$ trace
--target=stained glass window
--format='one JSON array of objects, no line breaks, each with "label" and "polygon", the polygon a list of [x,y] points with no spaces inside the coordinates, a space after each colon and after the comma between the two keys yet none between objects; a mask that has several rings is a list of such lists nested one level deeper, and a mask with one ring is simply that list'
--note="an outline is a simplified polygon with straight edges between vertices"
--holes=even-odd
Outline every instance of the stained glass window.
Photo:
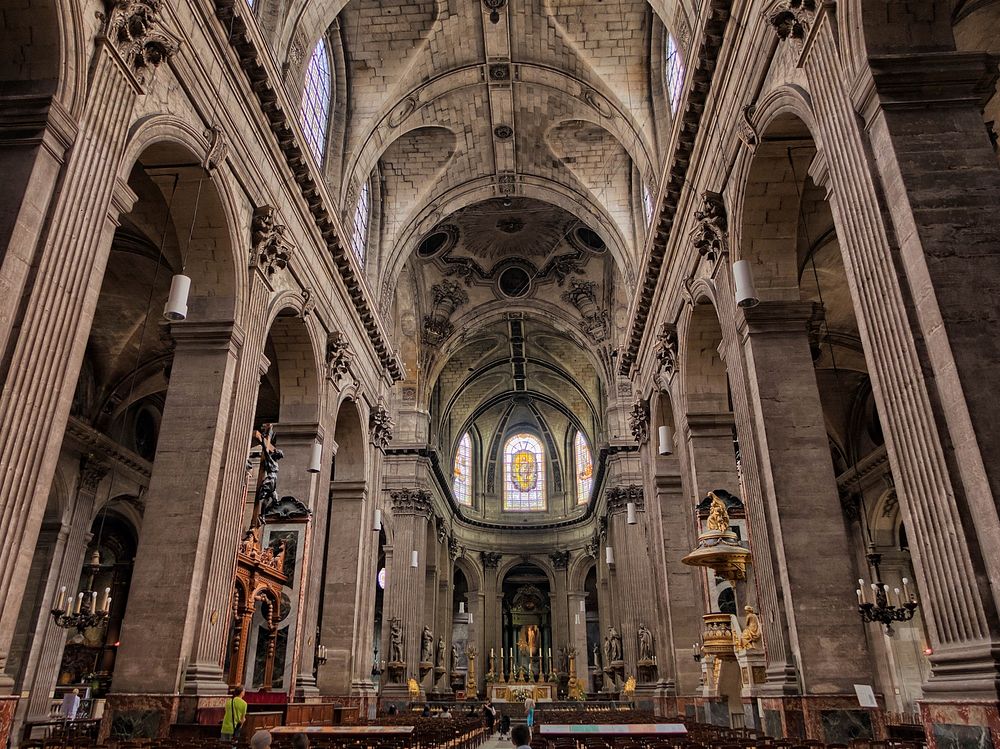
[{"label": "stained glass window", "polygon": [[673,35],[668,33],[665,52],[665,77],[668,96],[672,112],[676,113],[680,103],[685,74],[685,67],[679,46]]},{"label": "stained glass window", "polygon": [[460,505],[471,506],[472,502],[472,445],[470,433],[466,432],[462,437],[457,448],[454,461],[453,490],[456,500]]},{"label": "stained glass window", "polygon": [[577,500],[578,504],[586,504],[590,499],[593,483],[593,467],[592,454],[585,438],[581,432],[577,432],[574,438],[574,450],[576,477]]},{"label": "stained glass window", "polygon": [[511,511],[533,511],[546,509],[545,475],[544,454],[540,440],[531,434],[524,433],[511,436],[505,444],[503,465],[504,475],[504,509]]},{"label": "stained glass window", "polygon": [[317,162],[322,164],[324,159],[331,106],[332,82],[330,59],[325,38],[321,36],[313,51],[306,73],[301,113],[301,123],[309,145]]},{"label": "stained glass window", "polygon": [[355,254],[360,261],[364,260],[367,241],[371,207],[370,180],[366,180],[362,183],[354,216],[353,247]]}]

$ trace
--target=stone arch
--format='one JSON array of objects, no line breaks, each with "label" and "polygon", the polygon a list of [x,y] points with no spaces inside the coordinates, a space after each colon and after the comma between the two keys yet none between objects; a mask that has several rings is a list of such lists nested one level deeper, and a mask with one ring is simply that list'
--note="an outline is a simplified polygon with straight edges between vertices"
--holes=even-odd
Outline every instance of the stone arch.
[{"label": "stone arch", "polygon": [[316,342],[311,334],[309,325],[289,307],[283,307],[270,323],[265,352],[271,364],[265,376],[266,381],[276,386],[278,401],[277,421],[282,424],[290,423],[301,424],[318,422],[321,417],[320,409],[322,404],[322,379]]},{"label": "stone arch", "polygon": [[528,564],[536,567],[546,575],[551,591],[556,591],[556,577],[555,570],[550,559],[546,556],[537,554],[511,556],[503,559],[497,570],[497,578],[500,588],[509,573],[516,567],[523,564]]},{"label": "stone arch", "polygon": [[680,345],[680,366],[683,385],[681,389],[685,400],[684,407],[686,411],[729,411],[728,398],[729,382],[721,351],[724,339],[721,324],[714,304],[705,296],[698,295],[694,304],[690,305],[682,316],[678,334]]},{"label": "stone arch", "polygon": [[586,553],[579,553],[573,559],[570,564],[567,577],[568,581],[568,590],[573,591],[583,591],[587,577],[591,570],[595,568],[598,560]]},{"label": "stone arch", "polygon": [[357,401],[352,399],[345,399],[338,408],[335,424],[334,438],[338,446],[335,464],[334,481],[365,481],[367,474],[367,454],[368,436]]},{"label": "stone arch", "polygon": [[469,593],[477,593],[484,588],[484,573],[480,564],[477,564],[471,557],[463,555],[454,559],[454,567],[462,571],[469,586]]}]

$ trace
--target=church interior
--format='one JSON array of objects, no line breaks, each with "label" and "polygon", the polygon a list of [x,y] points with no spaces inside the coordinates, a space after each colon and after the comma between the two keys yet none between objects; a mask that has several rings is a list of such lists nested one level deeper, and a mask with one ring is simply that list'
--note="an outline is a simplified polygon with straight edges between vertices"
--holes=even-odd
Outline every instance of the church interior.
[{"label": "church interior", "polygon": [[242,688],[249,712],[234,741],[308,726],[316,747],[371,749],[503,747],[481,721],[486,705],[534,730],[531,749],[1000,749],[1000,462],[1000,335],[999,0],[2,0],[0,21],[0,207],[0,575],[0,747],[215,747],[229,696]]}]

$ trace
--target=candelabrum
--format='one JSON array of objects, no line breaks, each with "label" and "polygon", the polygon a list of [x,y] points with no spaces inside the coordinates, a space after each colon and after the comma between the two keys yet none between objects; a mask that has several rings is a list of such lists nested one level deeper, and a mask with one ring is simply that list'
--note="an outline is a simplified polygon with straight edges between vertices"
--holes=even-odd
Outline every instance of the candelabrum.
[{"label": "candelabrum", "polygon": [[871,593],[870,599],[866,590],[867,586],[864,579],[858,579],[859,587],[856,591],[859,613],[863,621],[881,623],[890,635],[893,631],[891,622],[904,622],[912,619],[919,604],[909,589],[909,581],[906,577],[902,578],[903,590],[893,588],[894,603],[890,598],[890,587],[882,582],[879,566],[882,556],[870,549],[867,558],[872,569],[874,580],[870,583]]},{"label": "candelabrum", "polygon": [[327,646],[320,644],[316,645],[315,661],[317,665],[325,665],[328,659],[328,650]]},{"label": "candelabrum", "polygon": [[102,601],[98,605],[98,594],[93,589],[95,579],[101,568],[100,554],[96,549],[92,555],[89,564],[85,566],[89,579],[86,589],[78,592],[74,597],[71,593],[67,601],[66,586],[61,587],[51,612],[58,626],[69,629],[74,628],[81,633],[90,628],[98,627],[106,623],[109,617],[111,602],[111,588],[105,588]]}]

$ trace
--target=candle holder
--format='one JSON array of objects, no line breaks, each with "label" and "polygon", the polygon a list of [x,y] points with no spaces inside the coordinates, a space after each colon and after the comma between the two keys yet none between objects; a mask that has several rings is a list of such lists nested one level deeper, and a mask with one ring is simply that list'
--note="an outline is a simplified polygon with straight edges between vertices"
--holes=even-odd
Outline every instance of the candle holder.
[{"label": "candle holder", "polygon": [[93,589],[95,579],[101,568],[100,551],[94,550],[89,564],[84,567],[90,577],[85,590],[80,591],[75,597],[71,595],[67,604],[64,586],[60,590],[56,603],[51,612],[57,626],[68,629],[75,629],[81,634],[90,628],[99,627],[106,623],[109,617],[111,600],[110,588],[106,588],[102,604],[98,606],[97,599],[98,595]]},{"label": "candle holder", "polygon": [[903,622],[912,620],[919,605],[915,596],[910,593],[907,578],[902,578],[903,586],[902,594],[898,588],[894,589],[897,605],[890,603],[889,586],[881,582],[880,564],[882,555],[874,551],[873,545],[869,545],[869,551],[866,556],[873,573],[873,581],[870,585],[873,599],[868,601],[865,590],[866,585],[864,579],[859,579],[859,587],[856,591],[859,614],[864,622],[876,622],[883,625],[887,634],[893,634],[892,622]]}]

